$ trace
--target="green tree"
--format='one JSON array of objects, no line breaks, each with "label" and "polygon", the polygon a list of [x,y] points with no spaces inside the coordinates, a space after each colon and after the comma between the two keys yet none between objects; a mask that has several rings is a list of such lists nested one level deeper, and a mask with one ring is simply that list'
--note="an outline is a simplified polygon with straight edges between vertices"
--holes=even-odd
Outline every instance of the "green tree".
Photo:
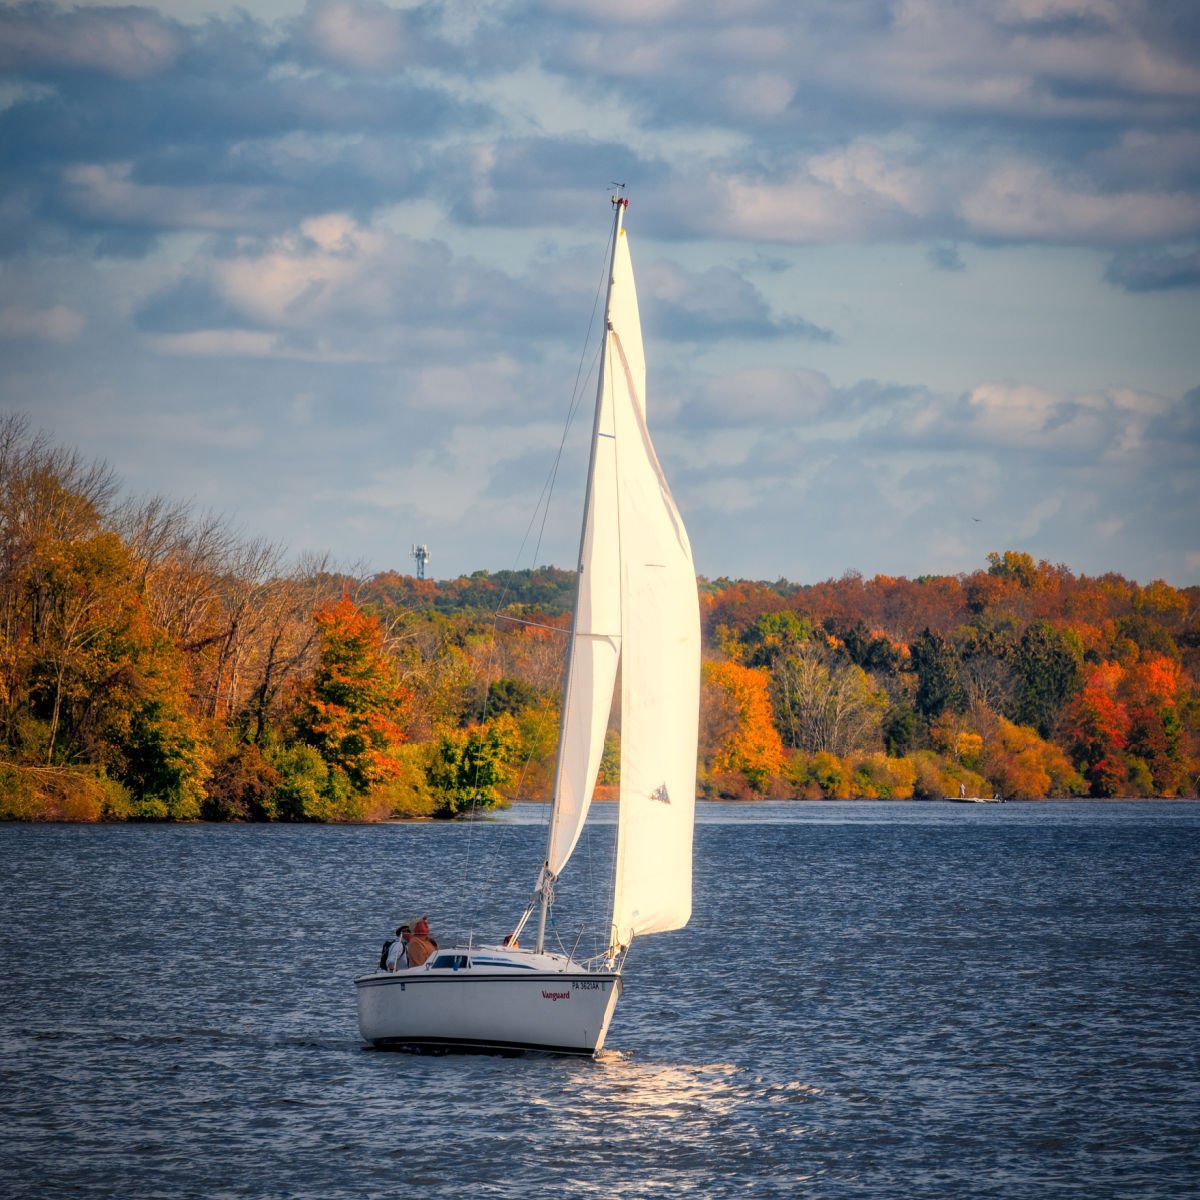
[{"label": "green tree", "polygon": [[905,755],[913,748],[916,739],[917,715],[911,704],[906,699],[901,699],[888,708],[883,718],[882,727],[885,748],[888,755],[897,757]]},{"label": "green tree", "polygon": [[486,711],[489,716],[498,716],[504,713],[520,714],[523,710],[539,700],[539,692],[535,687],[518,678],[506,677],[493,682],[488,688]]},{"label": "green tree", "polygon": [[149,699],[133,711],[128,737],[123,747],[122,779],[134,796],[131,816],[146,819],[192,820],[199,817],[205,794],[203,783],[208,774],[206,748],[196,736],[190,720],[169,697],[161,699]]},{"label": "green tree", "polygon": [[959,678],[959,659],[952,646],[941,636],[926,628],[911,645],[911,661],[918,678],[915,700],[916,710],[929,721],[935,720],[947,711],[961,713],[965,708],[965,697]]},{"label": "green tree", "polygon": [[742,632],[739,639],[742,646],[742,654],[745,665],[752,667],[771,667],[779,657],[792,654],[812,637],[813,627],[809,619],[800,617],[791,608],[779,611],[764,613]]},{"label": "green tree", "polygon": [[353,802],[353,789],[345,771],[338,765],[327,762],[315,747],[301,743],[278,747],[269,760],[278,777],[271,803],[279,818],[289,821],[327,821],[359,815]]},{"label": "green tree", "polygon": [[440,818],[449,818],[468,810],[495,808],[501,801],[501,789],[511,783],[514,775],[512,765],[520,750],[521,734],[515,718],[507,713],[482,724],[448,732],[441,737],[428,770],[429,782],[437,803],[433,816]]},{"label": "green tree", "polygon": [[1012,657],[1012,673],[1017,692],[1014,717],[1018,724],[1035,727],[1042,737],[1049,737],[1064,706],[1079,689],[1081,672],[1079,658],[1064,634],[1044,621],[1037,621],[1026,628]]}]

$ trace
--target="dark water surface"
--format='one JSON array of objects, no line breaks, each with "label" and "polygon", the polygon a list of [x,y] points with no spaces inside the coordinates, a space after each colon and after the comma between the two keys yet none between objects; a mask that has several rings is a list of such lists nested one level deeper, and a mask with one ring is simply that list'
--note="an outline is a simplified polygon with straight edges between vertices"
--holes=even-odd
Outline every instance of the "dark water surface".
[{"label": "dark water surface", "polygon": [[[0,827],[0,1195],[150,1197],[660,1197],[1177,1197],[1200,1195],[1200,811],[1198,803],[985,805],[845,803],[701,807],[696,843],[695,919],[686,930],[635,942],[606,1050],[599,1060],[405,1055],[363,1051],[358,1038],[352,977],[372,966],[387,926],[427,910],[443,943],[458,929],[491,939],[506,930],[530,889],[543,846],[542,809],[518,809],[500,824],[357,827]],[[556,932],[571,947],[590,882],[604,878],[613,828],[603,822],[581,843],[559,901]]]}]

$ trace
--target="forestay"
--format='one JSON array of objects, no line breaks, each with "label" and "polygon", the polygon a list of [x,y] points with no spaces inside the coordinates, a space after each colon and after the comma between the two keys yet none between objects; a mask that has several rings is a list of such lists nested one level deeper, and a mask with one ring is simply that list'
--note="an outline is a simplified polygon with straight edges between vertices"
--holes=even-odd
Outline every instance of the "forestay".
[{"label": "forestay", "polygon": [[616,457],[611,390],[607,382],[609,363],[605,354],[597,398],[579,563],[579,574],[567,664],[562,723],[555,770],[554,801],[546,865],[552,878],[559,875],[576,845],[589,808],[603,752],[621,644],[620,543]]}]

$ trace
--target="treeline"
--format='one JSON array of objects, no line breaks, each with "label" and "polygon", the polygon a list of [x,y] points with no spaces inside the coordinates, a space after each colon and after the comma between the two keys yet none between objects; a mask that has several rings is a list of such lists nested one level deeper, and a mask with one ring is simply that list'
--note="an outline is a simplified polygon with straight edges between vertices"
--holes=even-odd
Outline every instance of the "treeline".
[{"label": "treeline", "polygon": [[[0,417],[0,819],[353,820],[424,814],[449,817],[469,806],[548,796],[553,765],[562,659],[574,575],[552,567],[432,582],[390,572],[359,580],[318,559],[288,564],[282,548],[242,537],[223,520],[162,499],[129,501],[111,472],[10,417]],[[1135,584],[1115,574],[1093,579],[1008,551],[970,575],[916,579],[848,576],[810,586],[701,580],[705,640],[702,692],[700,787],[711,797],[935,797],[959,791],[1034,798],[1052,795],[1196,795],[1198,773],[1198,590]],[[611,791],[619,770],[619,727],[606,745],[600,788]]]},{"label": "treeline", "polygon": [[864,579],[856,573],[810,586],[715,581],[705,595],[706,633],[714,657],[705,667],[707,785],[718,794],[743,795],[746,788],[770,794],[930,798],[959,792],[1022,798],[1088,794],[1094,796],[1195,796],[1200,772],[1200,713],[1196,684],[1200,653],[1199,588],[1177,589],[1158,581],[1142,587],[1114,573],[1092,579],[1018,552],[990,553],[986,569],[959,576]]}]

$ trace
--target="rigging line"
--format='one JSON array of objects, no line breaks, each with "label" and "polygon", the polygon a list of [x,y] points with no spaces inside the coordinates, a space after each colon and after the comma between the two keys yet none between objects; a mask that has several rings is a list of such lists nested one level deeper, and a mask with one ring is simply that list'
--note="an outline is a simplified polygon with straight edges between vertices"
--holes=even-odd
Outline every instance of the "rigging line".
[{"label": "rigging line", "polygon": [[[540,510],[542,514],[532,557],[534,567],[537,563],[552,502],[558,472],[562,462],[567,438],[580,406],[586,383],[591,378],[592,366],[585,371],[588,346],[591,342],[600,296],[606,283],[603,270],[595,295],[587,329],[581,349],[567,414],[553,462],[517,552],[515,563],[520,563]],[[497,627],[512,584],[505,584],[493,613],[493,647],[496,641]],[[487,694],[485,690],[482,720],[486,718]],[[598,349],[593,356],[593,366]]]},{"label": "rigging line", "polygon": [[515,617],[509,614],[497,614],[497,622],[503,621],[530,627],[542,629],[550,632],[567,635],[570,631],[564,627],[550,625],[545,623],[526,620]]},{"label": "rigging line", "polygon": [[[562,461],[568,435],[579,408],[587,380],[591,378],[591,367],[584,371],[601,293],[605,291],[607,268],[607,238],[605,242],[604,265],[595,295],[587,329],[583,342],[566,418],[552,465],[517,552],[515,563],[519,564],[537,519],[539,508],[542,513],[533,555],[534,567],[542,545],[558,472]],[[483,692],[480,707],[480,724],[486,721],[492,669],[498,657],[497,638],[499,620],[512,586],[509,582],[503,589],[492,614],[492,638],[484,669]],[[469,831],[459,897],[464,897],[473,849],[474,828]],[[471,823],[473,827],[479,811],[479,773],[482,763],[476,758],[471,807]],[[518,789],[523,785],[532,757],[532,749],[518,779]],[[548,824],[551,805],[548,805],[542,824]],[[593,355],[593,368],[597,353]]]},{"label": "rigging line", "polygon": [[[534,566],[541,546],[559,468],[562,460],[567,438],[584,394],[584,386],[591,377],[599,347],[593,354],[592,364],[584,374],[584,369],[601,295],[605,288],[605,271],[607,267],[608,242],[606,237],[602,272],[593,301],[592,309],[580,352],[580,357],[559,444],[549,472],[515,557],[515,564],[519,564],[540,510],[542,518],[533,552]],[[508,584],[502,592],[496,611],[503,607],[510,589]]]},{"label": "rigging line", "polygon": [[552,498],[554,484],[565,446],[567,434],[584,392],[584,385],[590,379],[603,343],[603,338],[598,339],[596,349],[593,353],[592,362],[584,375],[584,365],[595,325],[601,294],[607,292],[608,256],[608,237],[605,238],[601,272],[593,300],[593,304],[586,333],[581,349],[571,404],[551,476],[549,489],[534,554],[535,561],[539,553]]},{"label": "rigging line", "polygon": [[[539,556],[551,505],[554,488],[570,428],[602,351],[605,340],[603,336],[597,339],[591,363],[584,372],[588,346],[591,342],[601,295],[604,294],[607,302],[608,276],[610,271],[608,241],[606,236],[601,261],[601,269],[587,329],[581,350],[571,402],[558,449],[545,493],[546,498],[533,556],[535,565]],[[549,800],[542,815],[542,828],[548,828],[552,817],[555,798],[552,784]],[[560,732],[566,717],[565,708],[560,713]],[[575,564],[578,577],[579,564]]]}]

